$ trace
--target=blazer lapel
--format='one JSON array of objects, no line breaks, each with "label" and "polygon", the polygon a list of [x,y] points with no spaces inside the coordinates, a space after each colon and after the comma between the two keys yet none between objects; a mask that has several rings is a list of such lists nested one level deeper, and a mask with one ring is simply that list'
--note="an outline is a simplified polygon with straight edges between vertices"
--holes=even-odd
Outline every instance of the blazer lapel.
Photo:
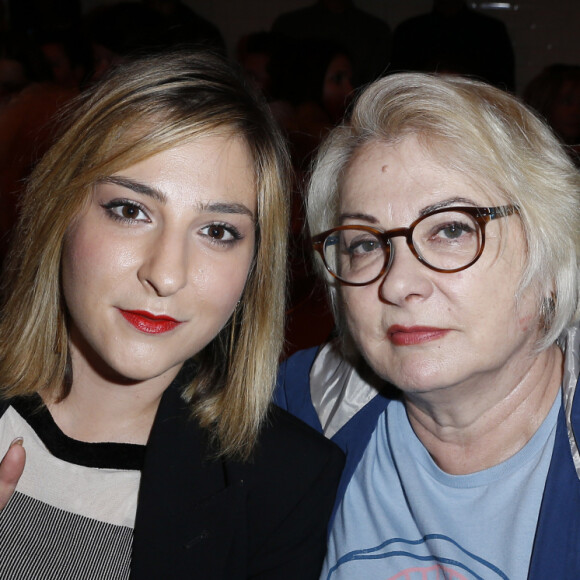
[{"label": "blazer lapel", "polygon": [[528,578],[530,580],[544,580],[548,578],[580,578],[580,551],[578,547],[578,538],[580,534],[580,483],[571,456],[564,414],[565,410],[562,405],[559,416],[552,458],[548,474],[538,521]]},{"label": "blazer lapel", "polygon": [[244,492],[242,483],[227,485],[223,461],[208,459],[208,444],[203,431],[191,417],[189,410],[175,387],[170,387],[163,396],[149,439],[141,482],[135,527],[131,579],[165,578],[220,577],[219,569],[225,569],[230,558],[238,526],[243,520]]}]

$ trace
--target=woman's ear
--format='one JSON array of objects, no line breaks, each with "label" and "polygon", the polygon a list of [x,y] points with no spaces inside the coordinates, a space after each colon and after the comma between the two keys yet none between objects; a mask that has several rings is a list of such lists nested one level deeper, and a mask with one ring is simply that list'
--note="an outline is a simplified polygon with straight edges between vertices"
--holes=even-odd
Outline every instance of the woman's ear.
[{"label": "woman's ear", "polygon": [[555,291],[551,291],[549,296],[543,297],[540,304],[540,324],[542,329],[546,332],[551,328],[552,322],[554,317],[556,304],[556,296],[554,292]]}]

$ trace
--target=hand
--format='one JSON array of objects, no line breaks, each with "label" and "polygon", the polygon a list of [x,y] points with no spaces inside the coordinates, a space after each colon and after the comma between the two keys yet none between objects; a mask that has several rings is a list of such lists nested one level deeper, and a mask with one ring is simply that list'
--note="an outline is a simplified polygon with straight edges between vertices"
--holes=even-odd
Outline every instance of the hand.
[{"label": "hand", "polygon": [[0,510],[5,507],[13,493],[24,469],[26,454],[22,444],[23,442],[22,438],[17,438],[11,444],[0,464]]}]

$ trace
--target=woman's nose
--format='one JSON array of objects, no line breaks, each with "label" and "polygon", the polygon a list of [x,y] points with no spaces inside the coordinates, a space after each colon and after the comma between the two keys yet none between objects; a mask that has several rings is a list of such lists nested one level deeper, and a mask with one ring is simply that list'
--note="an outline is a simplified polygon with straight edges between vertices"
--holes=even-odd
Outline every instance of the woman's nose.
[{"label": "woman's nose", "polygon": [[415,256],[403,238],[393,238],[391,241],[393,254],[389,268],[379,283],[379,293],[381,300],[393,304],[401,305],[406,302],[423,299],[432,292],[432,285],[428,270]]},{"label": "woman's nose", "polygon": [[189,262],[189,252],[185,237],[171,232],[164,232],[151,240],[144,252],[143,260],[138,275],[143,284],[153,289],[158,296],[171,296],[186,286],[188,280]]}]

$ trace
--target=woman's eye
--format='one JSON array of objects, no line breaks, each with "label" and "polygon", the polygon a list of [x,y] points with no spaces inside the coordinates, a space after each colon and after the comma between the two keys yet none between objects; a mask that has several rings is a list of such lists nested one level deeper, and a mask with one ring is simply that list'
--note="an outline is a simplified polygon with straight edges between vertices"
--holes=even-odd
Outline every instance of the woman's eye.
[{"label": "woman's eye", "polygon": [[114,200],[104,205],[104,206],[111,217],[126,222],[149,221],[149,217],[140,206],[132,202]]},{"label": "woman's eye", "polygon": [[382,245],[379,239],[369,234],[363,234],[361,235],[357,235],[349,240],[345,240],[345,245],[347,253],[352,257],[359,256],[364,256],[382,249]]},{"label": "woman's eye", "polygon": [[126,219],[136,220],[139,219],[143,219],[144,215],[141,209],[135,206],[129,205],[125,205],[118,208],[120,215]]},{"label": "woman's eye", "polygon": [[224,243],[231,243],[241,238],[240,234],[237,230],[232,227],[219,224],[212,224],[201,229],[203,234],[208,236],[213,240]]},{"label": "woman's eye", "polygon": [[375,240],[360,240],[350,244],[349,251],[350,254],[366,254],[374,251],[378,249],[380,244]]},{"label": "woman's eye", "polygon": [[460,238],[462,235],[471,233],[474,231],[472,227],[467,224],[459,223],[456,222],[440,227],[437,233],[437,236],[447,239],[454,240]]}]

